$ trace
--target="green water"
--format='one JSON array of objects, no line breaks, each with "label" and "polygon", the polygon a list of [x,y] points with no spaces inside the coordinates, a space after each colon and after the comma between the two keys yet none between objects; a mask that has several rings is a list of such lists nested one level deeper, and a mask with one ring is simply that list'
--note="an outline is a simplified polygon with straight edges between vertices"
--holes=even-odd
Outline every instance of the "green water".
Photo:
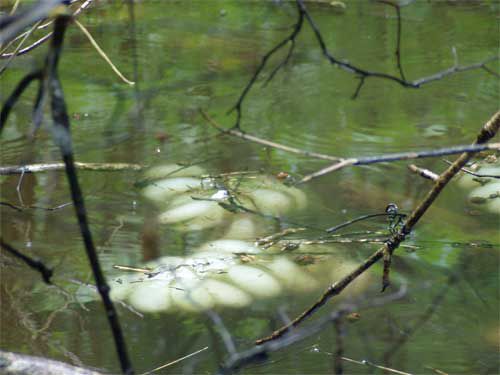
[{"label": "green water", "polygon": [[[238,139],[217,136],[198,113],[201,107],[226,127],[234,124],[234,115],[226,115],[265,53],[286,35],[296,18],[293,3],[269,1],[140,2],[131,9],[125,4],[100,2],[78,17],[121,71],[137,83],[133,88],[120,82],[75,26],[69,29],[59,70],[70,112],[76,160],[84,162],[125,162],[146,165],[194,162],[214,173],[259,169],[272,175],[284,170],[298,179],[327,165],[322,161],[264,148]],[[431,373],[430,367],[449,373],[498,374],[498,321],[499,218],[467,204],[467,192],[452,183],[426,214],[407,243],[418,248],[415,253],[403,248],[396,251],[393,267],[394,292],[399,283],[407,282],[408,294],[402,301],[362,311],[360,321],[345,326],[344,356],[369,361],[410,373]],[[359,81],[352,75],[331,66],[323,57],[307,24],[298,40],[292,59],[267,87],[255,86],[243,106],[242,128],[255,135],[292,146],[345,157],[369,155],[470,143],[483,123],[499,108],[498,80],[483,70],[464,72],[412,90],[388,81],[367,79],[358,99],[350,100]],[[65,293],[43,284],[38,275],[1,253],[1,349],[75,362],[77,357],[83,364],[115,372],[119,370],[108,326],[100,303],[65,305]],[[224,228],[185,234],[153,222],[159,211],[143,198],[135,184],[142,177],[136,172],[103,173],[79,172],[93,234],[105,272],[112,272],[112,264],[135,264],[158,256],[187,254],[206,240],[219,237]],[[402,63],[407,78],[416,79],[452,66],[455,46],[460,64],[476,63],[498,52],[498,5],[491,1],[416,2],[403,9]],[[310,201],[308,209],[284,220],[324,229],[363,214],[379,212],[391,201],[408,213],[428,191],[430,182],[407,172],[406,162],[345,169],[302,186]],[[209,350],[170,369],[168,373],[212,373],[227,355],[224,346],[207,316],[190,314],[145,315],[143,319],[118,306],[131,358],[139,373],[209,345]],[[9,243],[55,268],[55,283],[71,293],[78,288],[69,279],[92,281],[72,207],[56,211],[30,210],[19,212],[0,205],[2,237]],[[367,69],[397,73],[393,57],[397,23],[392,8],[366,1],[346,1],[346,12],[336,13],[328,5],[308,5],[333,54]],[[35,91],[33,86],[17,104],[2,134],[0,156],[2,165],[59,161],[61,157],[49,134],[50,118],[48,112],[34,144],[27,137]],[[318,298],[319,293],[258,302],[243,311],[219,311],[222,319],[241,351],[282,324],[282,313],[292,318]],[[332,373],[335,348],[334,327],[271,356],[268,362],[247,368],[244,373]],[[58,171],[24,176],[20,199],[16,191],[19,176],[1,177],[1,202],[52,207],[70,201],[65,175]],[[0,79],[2,103],[22,75],[42,63],[47,49],[42,47],[16,60]],[[360,262],[378,248],[369,244],[348,244],[331,248]],[[346,373],[372,373],[380,370],[344,362]],[[418,161],[419,165],[440,172],[446,167],[440,159]],[[379,269],[374,270],[375,283],[366,290],[366,299],[380,294]],[[352,230],[379,230],[385,223],[378,221],[358,225]],[[329,303],[318,314],[330,312],[335,306]],[[405,332],[416,324],[418,328],[409,337]],[[269,234],[278,229],[269,222]],[[488,65],[498,71],[498,61]],[[153,237],[159,246],[148,245]]]}]

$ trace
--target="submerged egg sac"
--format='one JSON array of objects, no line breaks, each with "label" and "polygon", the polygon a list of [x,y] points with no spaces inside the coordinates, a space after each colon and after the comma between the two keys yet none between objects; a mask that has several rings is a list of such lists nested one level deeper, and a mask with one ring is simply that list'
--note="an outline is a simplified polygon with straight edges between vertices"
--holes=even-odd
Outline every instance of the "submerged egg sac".
[{"label": "submerged egg sac", "polygon": [[262,251],[260,249],[251,243],[239,240],[225,239],[219,239],[221,240],[211,241],[206,243],[199,248],[198,251],[202,251],[216,253],[245,253],[252,254],[259,253]]},{"label": "submerged egg sac", "polygon": [[288,211],[293,207],[293,203],[292,198],[283,192],[266,189],[257,189],[248,194],[250,198],[255,205],[258,211],[264,214],[268,214],[278,216],[283,214]]},{"label": "submerged egg sac", "polygon": [[158,219],[160,223],[174,223],[181,222],[198,218],[208,221],[220,219],[224,211],[216,202],[210,201],[191,201],[189,202],[172,208],[159,215]]},{"label": "submerged egg sac", "polygon": [[177,164],[168,164],[166,165],[161,165],[150,168],[145,174],[145,177],[149,179],[160,179],[170,177],[195,177],[200,176],[205,173],[204,169],[200,167],[195,165],[189,166],[184,166]]},{"label": "submerged egg sac", "polygon": [[274,277],[269,274],[269,272],[255,267],[242,265],[238,265],[228,270],[228,278],[236,285],[240,288],[258,297],[270,297],[278,295],[282,289],[279,282]]},{"label": "submerged egg sac", "polygon": [[201,188],[201,180],[197,178],[187,177],[180,177],[178,178],[171,178],[157,181],[152,183],[143,189],[142,194],[147,198],[151,200],[161,202],[166,200],[180,193],[186,192],[192,190]]}]

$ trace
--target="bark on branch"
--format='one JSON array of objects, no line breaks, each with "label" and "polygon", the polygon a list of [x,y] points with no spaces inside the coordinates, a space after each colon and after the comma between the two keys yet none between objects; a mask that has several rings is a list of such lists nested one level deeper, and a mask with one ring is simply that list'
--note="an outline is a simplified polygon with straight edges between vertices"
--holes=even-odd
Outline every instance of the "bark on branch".
[{"label": "bark on branch", "polygon": [[[354,270],[339,281],[331,285],[315,303],[296,318],[288,324],[273,332],[270,336],[257,340],[255,343],[259,345],[282,336],[292,328],[298,325],[310,316],[333,297],[337,295],[355,279],[374,264],[384,257],[390,257],[394,251],[411,231],[425,213],[431,206],[440,193],[451,179],[464,167],[473,154],[472,152],[465,152],[457,158],[453,164],[441,174],[425,197],[421,202],[410,214],[405,221],[403,226],[379,249]],[[498,131],[500,127],[500,111],[493,115],[491,119],[484,125],[476,139],[474,144],[481,144],[486,142],[492,138]],[[389,281],[385,277],[384,284]],[[388,269],[383,272],[388,274]]]}]

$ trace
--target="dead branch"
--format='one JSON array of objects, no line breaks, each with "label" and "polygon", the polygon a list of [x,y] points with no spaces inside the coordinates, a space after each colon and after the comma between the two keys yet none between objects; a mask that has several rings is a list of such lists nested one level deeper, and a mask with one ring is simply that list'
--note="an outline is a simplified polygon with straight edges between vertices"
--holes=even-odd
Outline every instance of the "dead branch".
[{"label": "dead branch", "polygon": [[[64,163],[41,163],[39,164],[33,164],[18,166],[4,166],[0,167],[0,175],[8,175],[28,173],[34,173],[52,171],[62,171],[66,168]],[[75,167],[80,170],[89,171],[100,171],[104,172],[125,171],[140,171],[147,167],[138,164],[120,163],[92,163],[74,162]]]},{"label": "dead branch", "polygon": [[293,147],[288,146],[263,139],[235,129],[229,129],[227,130],[223,128],[203,110],[200,108],[200,112],[207,122],[222,134],[226,134],[234,136],[269,147],[278,149],[283,151],[314,158],[333,161],[337,161],[342,160],[335,156],[313,152],[300,149]]},{"label": "dead branch", "polygon": [[[22,55],[27,53],[35,49],[44,43],[52,37],[53,32],[51,31],[28,46],[17,51],[9,53],[4,51],[9,48],[10,44],[18,39],[26,37],[31,34],[33,30],[29,30],[25,32],[18,35],[14,38],[10,40],[8,44],[0,54],[0,59],[9,59],[13,57]],[[74,18],[89,6],[93,0],[86,0],[72,13]],[[49,21],[42,25],[36,25],[35,30],[43,29],[47,27],[53,23],[53,21]],[[57,6],[59,2],[60,4],[64,1],[60,0],[54,2],[53,8]],[[0,33],[0,47],[5,43],[2,40],[2,36]],[[42,17],[38,22],[42,21],[46,17]],[[50,15],[50,9],[47,15]]]},{"label": "dead branch", "polygon": [[13,209],[17,211],[21,212],[27,209],[38,209],[48,211],[55,211],[63,208],[68,206],[72,204],[71,202],[65,203],[57,206],[51,207],[43,207],[34,205],[26,206],[19,206],[6,202],[4,202],[0,201],[0,205],[2,205]]},{"label": "dead branch", "polygon": [[[500,175],[492,175],[484,174],[473,172],[473,171],[466,168],[462,168],[461,171],[467,174],[469,174],[475,177],[482,178],[491,178],[500,179]],[[449,165],[453,164],[450,161],[446,160],[443,161]]]},{"label": "dead branch", "polygon": [[357,158],[341,159],[341,161],[335,163],[316,172],[310,174],[301,179],[298,184],[304,183],[314,179],[344,168],[350,166],[366,165],[378,163],[399,161],[413,159],[425,158],[464,153],[475,153],[487,150],[500,150],[500,143],[493,143],[491,144],[478,144],[457,146],[433,150],[428,150],[415,152],[399,153],[395,153],[382,155]]},{"label": "dead branch", "polygon": [[[404,240],[435,200],[447,184],[460,170],[466,164],[473,154],[472,152],[465,152],[457,158],[453,164],[440,175],[438,179],[422,201],[411,213],[405,221],[403,225],[385,244],[369,257],[353,271],[337,282],[329,286],[319,299],[290,323],[273,332],[270,336],[257,340],[255,343],[259,345],[282,336],[292,328],[298,325],[310,316],[333,297],[338,294],[354,280],[365,271],[385,256],[390,258],[393,252]],[[486,142],[494,136],[500,127],[500,111],[493,115],[491,119],[483,126],[476,139],[475,144],[481,144]],[[383,282],[388,283],[387,278]],[[383,271],[388,273],[388,269]]]},{"label": "dead branch", "polygon": [[424,178],[434,181],[435,181],[440,177],[437,174],[427,169],[422,168],[418,167],[414,164],[410,164],[409,166],[408,164],[408,169],[412,172],[417,174]]},{"label": "dead branch", "polygon": [[61,83],[58,74],[58,65],[63,43],[65,31],[70,20],[70,16],[58,16],[54,24],[54,34],[46,62],[47,80],[53,120],[52,130],[54,141],[59,147],[64,164],[76,215],[85,247],[86,253],[96,282],[97,288],[102,300],[113,336],[122,371],[125,375],[134,373],[127,351],[125,342],[115,307],[109,295],[110,290],[102,271],[92,237],[86,212],[83,196],[78,179],[74,160],[70,129],[70,123]]},{"label": "dead branch", "polygon": [[78,21],[75,18],[73,21],[79,28],[88,39],[92,45],[96,50],[101,57],[105,60],[115,73],[121,80],[130,85],[134,85],[135,82],[128,80],[118,69],[112,62],[106,54],[100,47],[87,29]]},{"label": "dead branch", "polygon": [[207,346],[203,348],[187,355],[165,364],[154,369],[143,373],[139,375],[148,375],[160,370],[164,369],[180,362],[184,360],[194,356],[208,349],[208,346]]},{"label": "dead branch", "polygon": [[288,44],[290,44],[289,50],[287,55],[284,59],[271,73],[266,82],[267,83],[272,79],[278,70],[289,62],[295,46],[295,40],[300,33],[305,20],[313,31],[319,46],[324,56],[332,65],[340,68],[348,73],[353,74],[360,80],[352,97],[354,100],[358,96],[367,78],[377,78],[392,81],[406,88],[410,88],[417,89],[424,85],[434,81],[439,80],[451,75],[471,70],[482,69],[498,78],[500,75],[487,67],[488,63],[499,59],[499,56],[493,56],[482,61],[474,64],[460,66],[456,58],[453,66],[449,68],[428,76],[411,81],[406,78],[403,72],[401,61],[401,32],[402,28],[400,6],[392,2],[385,0],[379,0],[379,2],[394,7],[396,11],[397,21],[398,19],[396,38],[396,62],[399,72],[399,76],[381,72],[367,70],[351,63],[334,56],[329,50],[324,40],[321,32],[306,7],[304,0],[296,0],[296,5],[298,17],[292,32],[268,52],[263,57],[252,76],[240,95],[236,103],[229,112],[236,110],[237,116],[233,129],[240,130],[241,114],[243,102],[269,60],[274,54]]},{"label": "dead branch", "polygon": [[219,374],[230,374],[237,370],[242,368],[250,363],[259,362],[266,359],[269,353],[277,351],[303,340],[323,330],[326,326],[331,324],[351,313],[356,312],[363,308],[379,307],[396,300],[398,300],[406,296],[406,285],[404,285],[396,292],[386,296],[373,299],[368,303],[361,305],[350,304],[341,306],[336,310],[319,319],[308,327],[295,329],[288,334],[273,341],[266,342],[261,345],[254,347],[243,352],[231,355],[221,368]]}]

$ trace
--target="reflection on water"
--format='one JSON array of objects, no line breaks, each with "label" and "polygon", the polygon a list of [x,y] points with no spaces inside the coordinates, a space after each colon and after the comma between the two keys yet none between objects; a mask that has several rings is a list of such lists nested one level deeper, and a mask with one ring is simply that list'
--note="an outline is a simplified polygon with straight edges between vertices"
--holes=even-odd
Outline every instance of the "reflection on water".
[{"label": "reflection on water", "polygon": [[[135,23],[130,24],[130,10],[125,3],[98,4],[79,18],[123,73],[137,82],[135,88],[122,85],[75,27],[70,30],[62,59],[61,77],[71,113],[76,160],[92,162],[125,162],[153,165],[192,162],[212,175],[247,170],[275,176],[282,170],[297,178],[324,167],[325,163],[219,135],[200,117],[199,108],[205,109],[221,123],[230,126],[235,118],[226,115],[264,54],[286,35],[295,19],[293,4],[286,2],[191,1],[139,3],[133,7]],[[360,312],[360,320],[345,326],[345,357],[367,360],[412,373],[426,373],[431,367],[450,373],[498,373],[498,216],[469,204],[466,191],[452,184],[428,213],[393,261],[393,283],[408,282],[408,297],[385,307]],[[264,138],[305,149],[341,156],[355,156],[469,143],[485,120],[498,108],[498,82],[484,71],[465,72],[412,91],[382,80],[368,79],[357,100],[350,99],[359,81],[325,62],[308,27],[304,29],[289,63],[265,89],[255,85],[243,106],[243,129]],[[32,209],[17,211],[0,206],[2,236],[18,248],[45,261],[55,269],[57,288],[45,286],[32,272],[1,253],[1,348],[54,358],[119,371],[109,330],[100,303],[90,302],[80,305],[71,295],[83,286],[73,281],[92,282],[72,207],[51,211]],[[158,257],[186,257],[206,242],[222,238],[228,226],[185,232],[156,221],[163,210],[141,196],[143,175],[135,172],[103,173],[79,172],[92,228],[105,272],[116,275],[113,265],[138,265]],[[430,74],[453,65],[452,47],[456,47],[460,64],[474,63],[494,54],[499,42],[492,2],[466,2],[416,2],[403,9],[402,65],[409,80]],[[429,182],[407,172],[405,162],[343,170],[300,187],[309,200],[307,209],[284,215],[283,222],[309,228],[303,235],[311,239],[319,236],[315,229],[324,229],[364,214],[381,212],[389,202],[395,202],[408,213],[429,189]],[[207,315],[184,312],[138,315],[118,306],[132,358],[138,371],[149,369],[209,345],[209,349],[171,371],[213,372],[228,353]],[[344,13],[331,12],[327,5],[308,5],[332,52],[366,68],[395,73],[394,50],[396,21],[393,10],[378,4],[348,1]],[[242,310],[220,309],[220,315],[238,348],[247,347],[319,298],[319,290],[306,294],[288,293],[255,302]],[[50,137],[48,116],[33,144],[27,137],[35,92],[32,88],[15,107],[1,139],[0,159],[3,165],[57,161],[60,157]],[[333,328],[272,356],[269,363],[248,368],[247,373],[332,373],[335,334]],[[70,201],[64,172],[48,172],[25,176],[17,194],[18,176],[1,176],[1,202],[53,207]],[[44,47],[18,59],[1,78],[2,101],[23,74],[44,59]],[[357,241],[330,245],[314,256],[321,258],[334,251],[352,263],[364,260],[378,245]],[[344,232],[383,231],[388,223],[381,219],[357,224]],[[263,236],[275,233],[287,227],[266,219],[258,224]],[[376,267],[372,284],[366,285],[367,298],[378,295],[380,287]],[[438,159],[417,163],[439,173],[446,165]],[[369,373],[371,368],[345,363],[346,373]],[[335,281],[326,272],[318,290]],[[325,306],[319,315],[331,311],[333,304]]]}]

